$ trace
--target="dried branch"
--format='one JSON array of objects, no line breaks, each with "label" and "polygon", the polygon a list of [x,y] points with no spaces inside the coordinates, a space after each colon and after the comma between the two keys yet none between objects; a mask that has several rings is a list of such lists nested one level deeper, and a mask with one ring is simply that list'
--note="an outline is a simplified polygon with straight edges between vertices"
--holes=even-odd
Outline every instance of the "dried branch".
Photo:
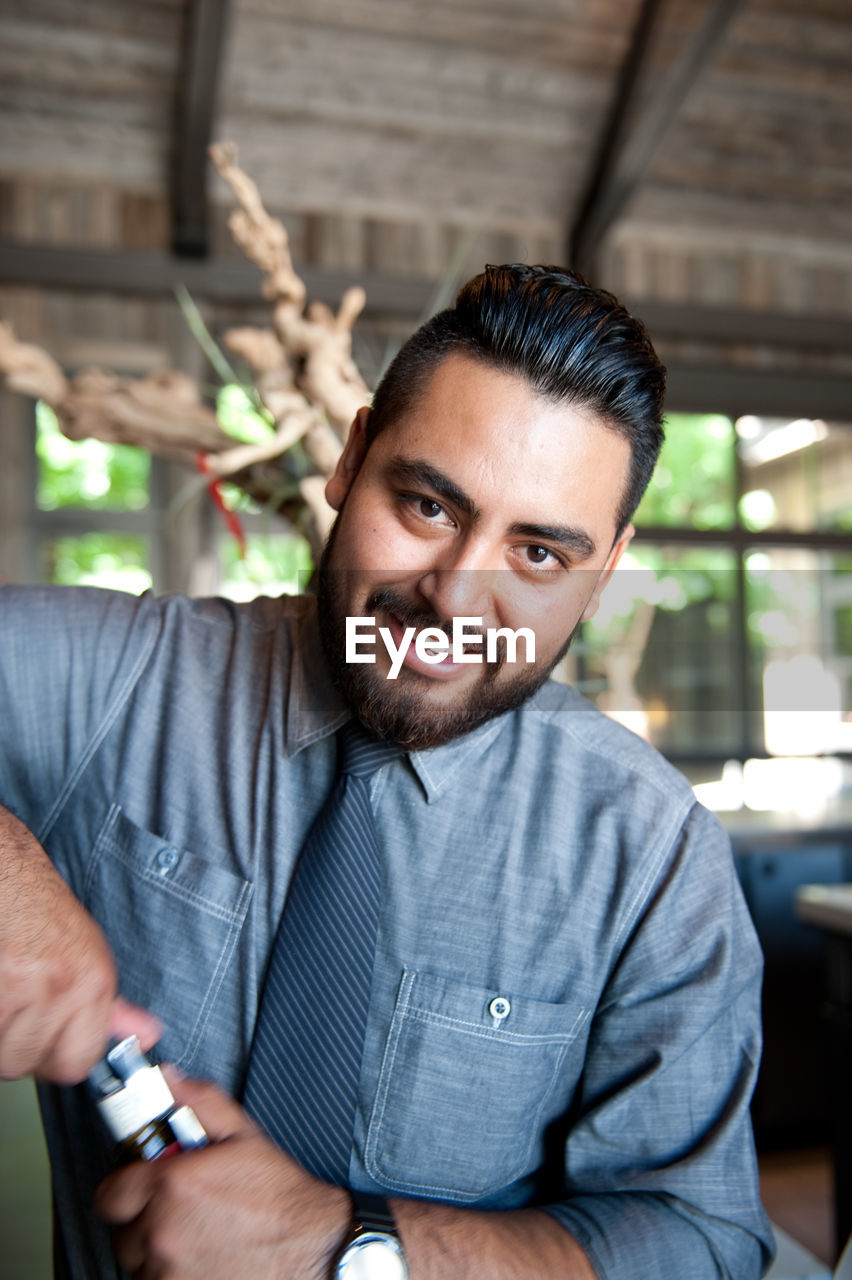
[{"label": "dried branch", "polygon": [[[244,253],[264,271],[263,296],[271,302],[272,316],[269,328],[234,328],[225,334],[224,345],[243,359],[252,372],[258,398],[274,422],[267,441],[240,445],[219,425],[215,413],[203,403],[197,383],[185,373],[157,372],[140,379],[123,378],[104,370],[86,369],[69,381],[57,363],[43,348],[18,341],[9,325],[0,322],[0,370],[10,388],[45,401],[56,414],[62,432],[72,439],[92,437],[109,442],[129,443],[194,467],[199,453],[206,456],[206,472],[217,477],[227,476],[255,498],[273,502],[293,518],[292,498],[282,499],[282,491],[293,492],[294,474],[283,455],[299,442],[317,471],[297,481],[308,519],[299,521],[317,551],[333,518],[322,491],[340,456],[342,440],[358,408],[369,401],[370,393],[352,358],[352,329],[366,301],[362,288],[347,290],[336,313],[320,302],[306,306],[306,289],[293,264],[284,224],[267,214],[255,183],[238,167],[235,146],[223,142],[210,148],[211,158],[239,202],[229,219],[230,230]],[[195,317],[194,332],[204,323],[187,295],[181,305]],[[210,355],[210,341],[205,331],[204,347]],[[228,367],[223,356],[215,366]]]},{"label": "dried branch", "polygon": [[36,345],[22,343],[17,340],[11,325],[0,321],[0,368],[10,389],[35,398],[42,398],[52,405],[61,401],[67,392],[68,383],[59,365],[48,353]]},{"label": "dried branch", "polygon": [[188,375],[175,371],[154,372],[142,379],[129,379],[95,368],[85,369],[69,381],[50,355],[38,347],[17,340],[11,325],[0,322],[0,366],[9,387],[46,402],[55,412],[64,435],[75,440],[92,437],[108,442],[133,444],[192,465],[197,452],[216,453],[232,447],[234,440],[221,429],[214,413],[201,403],[198,386]]},{"label": "dried branch", "polygon": [[357,286],[346,291],[336,315],[322,303],[313,303],[305,310],[305,285],[294,269],[285,227],[265,211],[255,184],[236,164],[236,150],[231,143],[212,145],[210,155],[221,176],[229,183],[241,206],[228,218],[231,231],[244,253],[266,273],[262,292],[273,304],[272,329],[239,329],[225,334],[225,345],[241,354],[256,375],[275,373],[286,379],[287,374],[308,403],[331,422],[341,437],[347,430],[358,408],[368,401],[370,394],[351,356],[352,328],[365,303],[365,292]]}]

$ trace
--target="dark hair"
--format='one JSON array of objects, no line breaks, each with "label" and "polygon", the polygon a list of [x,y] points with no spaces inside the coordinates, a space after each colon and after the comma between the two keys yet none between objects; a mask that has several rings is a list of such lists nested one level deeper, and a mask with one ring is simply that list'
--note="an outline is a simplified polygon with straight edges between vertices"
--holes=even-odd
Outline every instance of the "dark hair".
[{"label": "dark hair", "polygon": [[593,410],[630,441],[632,455],[630,477],[617,517],[618,533],[626,526],[650,479],[663,440],[662,419],[666,375],[642,323],[631,316],[612,294],[592,287],[576,273],[556,267],[514,264],[488,267],[461,288],[454,308],[436,314],[401,347],[374,394],[367,432],[367,445],[387,426],[400,420],[409,410],[437,365],[452,352],[468,355],[506,371],[521,375],[535,392],[551,400],[571,403]]}]

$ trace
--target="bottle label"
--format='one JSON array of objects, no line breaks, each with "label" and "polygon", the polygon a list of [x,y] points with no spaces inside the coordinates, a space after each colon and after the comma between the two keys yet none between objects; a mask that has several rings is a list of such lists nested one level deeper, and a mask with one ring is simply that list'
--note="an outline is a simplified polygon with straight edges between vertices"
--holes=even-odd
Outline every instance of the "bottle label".
[{"label": "bottle label", "polygon": [[133,1073],[124,1088],[98,1100],[98,1106],[113,1137],[121,1141],[133,1135],[144,1125],[166,1114],[174,1105],[174,1099],[159,1068],[154,1067]]}]

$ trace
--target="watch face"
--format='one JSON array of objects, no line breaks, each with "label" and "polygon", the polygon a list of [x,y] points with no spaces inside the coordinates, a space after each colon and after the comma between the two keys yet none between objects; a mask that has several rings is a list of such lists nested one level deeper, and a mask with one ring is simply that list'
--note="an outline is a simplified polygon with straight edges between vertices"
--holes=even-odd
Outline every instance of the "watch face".
[{"label": "watch face", "polygon": [[401,1248],[394,1237],[378,1232],[366,1232],[347,1246],[337,1266],[336,1280],[407,1280],[408,1272]]}]

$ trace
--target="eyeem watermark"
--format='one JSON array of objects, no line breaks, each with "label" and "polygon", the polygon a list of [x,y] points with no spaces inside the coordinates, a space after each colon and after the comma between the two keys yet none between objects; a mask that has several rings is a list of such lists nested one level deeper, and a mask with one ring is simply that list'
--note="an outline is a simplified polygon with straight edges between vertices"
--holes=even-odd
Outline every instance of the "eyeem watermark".
[{"label": "eyeem watermark", "polygon": [[[517,660],[518,642],[522,637],[525,643],[525,662],[535,662],[535,636],[532,628],[487,628],[483,631],[481,617],[454,617],[451,638],[439,627],[426,627],[419,630],[413,626],[406,627],[398,646],[389,628],[380,626],[377,631],[392,661],[387,679],[396,679],[412,642],[419,659],[428,664],[438,664],[449,655],[453,663],[466,664],[498,661],[498,645],[501,640],[505,643],[505,661],[513,663]],[[376,623],[372,616],[347,616],[345,634],[345,659],[347,663],[375,663]]]}]

